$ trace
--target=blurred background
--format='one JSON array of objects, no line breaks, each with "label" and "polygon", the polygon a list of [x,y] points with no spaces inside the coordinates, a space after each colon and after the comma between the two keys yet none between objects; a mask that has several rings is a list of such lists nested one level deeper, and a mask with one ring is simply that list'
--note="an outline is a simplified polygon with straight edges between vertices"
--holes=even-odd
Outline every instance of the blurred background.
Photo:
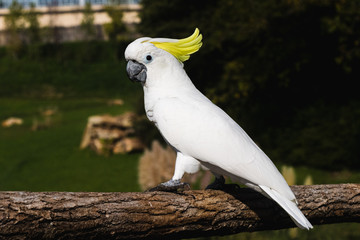
[{"label": "blurred background", "polygon": [[[202,48],[185,63],[185,69],[196,86],[237,121],[276,164],[290,184],[319,184],[360,182],[360,99],[358,84],[360,72],[360,1],[354,0],[233,0],[210,0],[204,1],[174,0],[0,0],[0,190],[53,191],[141,191],[172,177],[175,154],[164,143],[156,129],[144,117],[142,87],[128,80],[125,70],[124,50],[131,41],[142,36],[180,38],[189,37],[197,26],[204,36]],[[219,239],[360,239],[360,224],[348,224],[317,226],[311,232],[288,230],[238,234]],[[192,176],[184,176],[194,189],[203,188],[213,177],[205,171]]]}]

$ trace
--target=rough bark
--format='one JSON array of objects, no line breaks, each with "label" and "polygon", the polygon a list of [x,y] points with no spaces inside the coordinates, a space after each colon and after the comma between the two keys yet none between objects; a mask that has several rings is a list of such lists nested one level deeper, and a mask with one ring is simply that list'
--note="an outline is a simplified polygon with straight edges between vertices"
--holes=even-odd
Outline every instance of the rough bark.
[{"label": "rough bark", "polygon": [[[54,192],[0,192],[0,239],[109,239],[170,238],[174,239],[191,237],[232,234],[247,231],[255,231],[287,228],[295,226],[286,213],[272,201],[249,189],[242,188],[228,193],[214,190],[186,191],[179,193],[157,192],[132,193]],[[360,184],[341,184],[331,185],[291,186],[298,200],[300,208],[313,225],[346,222],[360,222]]]}]

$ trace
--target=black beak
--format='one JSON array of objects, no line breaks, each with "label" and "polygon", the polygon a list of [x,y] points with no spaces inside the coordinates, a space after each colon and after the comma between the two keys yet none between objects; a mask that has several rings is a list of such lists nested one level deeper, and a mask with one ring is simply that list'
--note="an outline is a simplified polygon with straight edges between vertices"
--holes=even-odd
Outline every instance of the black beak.
[{"label": "black beak", "polygon": [[129,60],[126,68],[128,76],[132,81],[138,82],[145,83],[147,77],[146,70],[147,72],[147,68],[143,64],[136,62],[138,61]]}]

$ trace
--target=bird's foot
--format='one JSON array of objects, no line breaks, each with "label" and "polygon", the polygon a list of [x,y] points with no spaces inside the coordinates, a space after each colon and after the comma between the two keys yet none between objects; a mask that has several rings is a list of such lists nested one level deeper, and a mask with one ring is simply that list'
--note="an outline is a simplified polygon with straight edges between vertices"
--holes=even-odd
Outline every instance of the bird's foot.
[{"label": "bird's foot", "polygon": [[222,176],[218,177],[216,177],[213,183],[209,184],[206,188],[206,190],[210,189],[215,190],[223,190],[225,186],[225,178]]},{"label": "bird's foot", "polygon": [[239,185],[235,184],[225,184],[225,178],[222,176],[218,177],[216,177],[214,182],[210,184],[206,187],[206,190],[210,189],[215,190],[221,190],[227,192],[236,192],[240,189]]},{"label": "bird's foot", "polygon": [[169,180],[169,181],[162,183],[151,189],[147,190],[149,192],[157,191],[174,192],[181,192],[186,190],[190,190],[190,186],[188,183],[184,183],[179,180]]}]

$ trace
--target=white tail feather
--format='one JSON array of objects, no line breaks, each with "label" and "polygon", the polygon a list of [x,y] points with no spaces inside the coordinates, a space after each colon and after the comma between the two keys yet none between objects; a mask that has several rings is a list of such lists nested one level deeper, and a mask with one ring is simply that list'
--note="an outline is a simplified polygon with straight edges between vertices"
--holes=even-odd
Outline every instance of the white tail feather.
[{"label": "white tail feather", "polygon": [[302,229],[306,229],[308,230],[312,228],[313,228],[312,224],[310,223],[297,206],[296,203],[288,199],[281,195],[276,191],[271,189],[270,188],[265,186],[259,185],[260,188],[264,191],[265,195],[276,202],[286,211],[297,226]]}]

